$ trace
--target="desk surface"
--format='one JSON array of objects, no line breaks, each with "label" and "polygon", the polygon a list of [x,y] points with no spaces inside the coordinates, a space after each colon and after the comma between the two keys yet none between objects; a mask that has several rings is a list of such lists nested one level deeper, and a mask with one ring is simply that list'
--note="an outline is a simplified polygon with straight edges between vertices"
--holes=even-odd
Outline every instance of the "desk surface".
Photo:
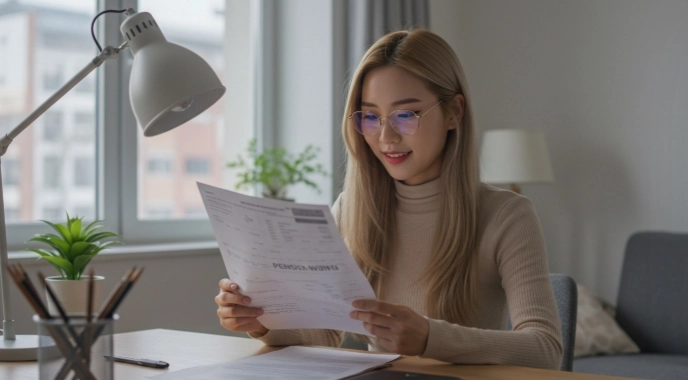
[{"label": "desk surface", "polygon": [[[261,342],[249,339],[218,335],[195,333],[171,330],[157,329],[126,333],[116,334],[114,339],[115,354],[133,357],[160,360],[170,363],[169,369],[163,370],[115,362],[115,379],[125,379],[129,380],[142,379],[169,371],[174,371],[201,365],[214,364],[269,352],[279,349],[264,346]],[[393,362],[391,370],[413,371],[434,374],[458,376],[465,380],[491,380],[504,379],[517,380],[521,379],[536,380],[542,379],[585,380],[609,380],[622,378],[498,365],[453,365],[429,359],[421,359],[413,357],[405,357]],[[20,362],[10,363],[0,363],[0,379],[26,380],[38,378],[37,362]]]}]

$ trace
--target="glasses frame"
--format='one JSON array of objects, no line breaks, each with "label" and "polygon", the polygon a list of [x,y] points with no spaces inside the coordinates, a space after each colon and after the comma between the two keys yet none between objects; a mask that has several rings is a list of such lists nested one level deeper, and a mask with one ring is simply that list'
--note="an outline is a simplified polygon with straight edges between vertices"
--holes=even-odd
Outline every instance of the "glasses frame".
[{"label": "glasses frame", "polygon": [[[398,133],[404,135],[412,135],[416,133],[420,128],[420,119],[424,116],[444,100],[440,100],[426,111],[423,114],[419,115],[414,112],[410,110],[403,109],[399,109],[392,111],[387,117],[383,117],[371,112],[373,114],[377,117],[379,124],[377,128],[374,133],[365,134],[359,128],[355,127],[356,131],[362,135],[366,135],[371,136],[375,135],[381,130],[383,123],[383,119],[388,119],[391,127]],[[411,112],[417,119],[417,126],[413,133],[402,133],[396,126],[392,121],[391,117],[394,113],[399,111],[406,112]],[[355,124],[356,123],[353,118],[357,113],[363,114],[364,111],[355,111],[347,118]]]}]

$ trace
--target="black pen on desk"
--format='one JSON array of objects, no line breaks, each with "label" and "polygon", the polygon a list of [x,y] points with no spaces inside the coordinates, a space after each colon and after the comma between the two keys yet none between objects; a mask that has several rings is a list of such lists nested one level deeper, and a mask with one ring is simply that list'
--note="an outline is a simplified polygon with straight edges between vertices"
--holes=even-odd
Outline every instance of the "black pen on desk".
[{"label": "black pen on desk", "polygon": [[163,361],[159,361],[147,359],[139,359],[114,355],[116,356],[106,356],[105,355],[106,359],[111,359],[115,361],[120,362],[154,368],[158,368],[160,369],[169,367],[169,363]]}]

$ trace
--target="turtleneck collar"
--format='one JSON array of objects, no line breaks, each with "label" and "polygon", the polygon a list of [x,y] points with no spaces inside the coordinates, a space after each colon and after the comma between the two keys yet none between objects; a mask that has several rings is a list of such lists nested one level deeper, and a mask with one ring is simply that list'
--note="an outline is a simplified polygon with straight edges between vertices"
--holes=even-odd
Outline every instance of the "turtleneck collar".
[{"label": "turtleneck collar", "polygon": [[440,177],[424,184],[412,186],[406,185],[399,181],[394,181],[395,185],[398,211],[412,213],[420,213],[437,212],[440,208]]}]

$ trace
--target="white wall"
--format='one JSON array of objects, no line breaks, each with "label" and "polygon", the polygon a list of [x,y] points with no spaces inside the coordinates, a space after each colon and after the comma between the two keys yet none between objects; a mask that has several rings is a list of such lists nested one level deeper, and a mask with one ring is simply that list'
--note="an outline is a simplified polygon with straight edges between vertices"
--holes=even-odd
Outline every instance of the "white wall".
[{"label": "white wall", "polygon": [[572,1],[525,0],[519,1],[461,1],[431,0],[431,26],[455,47],[468,77],[480,130],[499,128],[538,128],[546,131],[556,180],[555,184],[524,186],[522,191],[533,200],[538,210],[546,237],[551,271],[567,273],[608,300],[615,302],[626,239],[636,230],[688,231],[688,150],[684,148],[688,142],[688,43],[688,2],[679,0],[645,1],[636,0]]}]

